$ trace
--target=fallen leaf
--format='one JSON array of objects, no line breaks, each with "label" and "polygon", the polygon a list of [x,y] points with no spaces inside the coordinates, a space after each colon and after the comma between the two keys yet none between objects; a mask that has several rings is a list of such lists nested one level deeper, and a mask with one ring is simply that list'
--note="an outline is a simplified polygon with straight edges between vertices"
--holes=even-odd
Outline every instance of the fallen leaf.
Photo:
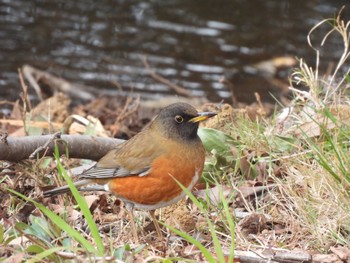
[{"label": "fallen leaf", "polygon": [[333,254],[314,254],[316,255],[312,255],[312,262],[319,263],[343,263],[343,261],[339,259],[337,255]]},{"label": "fallen leaf", "polygon": [[348,262],[349,262],[350,258],[350,249],[346,247],[340,246],[333,246],[329,248],[331,249],[330,250],[335,254],[342,260]]},{"label": "fallen leaf", "polygon": [[220,192],[221,190],[224,198],[225,198],[229,196],[232,192],[232,189],[229,187],[225,185],[219,185],[206,189],[204,189],[193,191],[194,196],[201,198],[204,200],[209,200],[211,204],[216,205],[220,204],[222,202],[220,194]]},{"label": "fallen leaf", "polygon": [[86,202],[89,208],[91,208],[92,204],[98,200],[99,200],[99,196],[95,194],[91,195],[88,195],[84,196]]},{"label": "fallen leaf", "polygon": [[311,138],[314,137],[320,136],[322,132],[321,125],[328,131],[333,129],[339,125],[350,125],[350,106],[346,105],[338,105],[329,107],[329,112],[332,116],[336,122],[336,123],[327,116],[327,113],[309,112],[307,113],[310,120],[305,122],[299,126],[299,129],[294,129],[294,135],[297,136],[304,134]]},{"label": "fallen leaf", "polygon": [[256,186],[242,186],[238,188],[238,193],[235,204],[236,204],[237,207],[244,207],[245,203],[246,203],[245,200],[246,200],[250,201],[253,197],[253,199],[262,194],[265,192],[267,192],[272,189],[276,187],[276,185],[274,184],[268,184],[270,185]]},{"label": "fallen leaf", "polygon": [[15,254],[3,261],[3,263],[19,263],[23,262],[24,257],[24,253],[15,253]]},{"label": "fallen leaf", "polygon": [[268,228],[267,224],[270,220],[268,219],[266,215],[258,213],[252,213],[244,218],[238,223],[238,227],[240,228],[242,233],[246,235],[251,234],[257,234],[262,232],[263,230]]},{"label": "fallen leaf", "polygon": [[210,152],[215,149],[218,154],[224,154],[231,153],[231,146],[233,142],[233,138],[221,131],[209,128],[199,128],[198,133],[198,135],[201,139],[205,148],[208,152]]}]

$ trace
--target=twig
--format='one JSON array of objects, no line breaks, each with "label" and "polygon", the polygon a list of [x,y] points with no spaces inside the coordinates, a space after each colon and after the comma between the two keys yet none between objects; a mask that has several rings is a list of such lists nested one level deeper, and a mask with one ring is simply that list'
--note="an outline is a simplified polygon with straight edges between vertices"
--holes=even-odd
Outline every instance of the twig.
[{"label": "twig", "polygon": [[130,110],[128,112],[129,107],[132,102],[132,98],[128,96],[125,103],[121,113],[119,113],[113,126],[114,126],[112,133],[112,137],[114,137],[117,133],[119,124],[126,118],[137,111],[140,105],[140,99],[139,95],[135,101],[136,105]]},{"label": "twig", "polygon": [[[28,86],[25,84],[22,71],[21,69],[18,69],[19,78],[21,86],[23,91],[22,98],[24,105],[24,112],[28,112],[32,109],[30,101],[28,98]],[[38,95],[41,100],[43,98]]]},{"label": "twig", "polygon": [[61,136],[61,132],[59,132],[61,131],[57,132],[51,135],[51,136],[44,145],[38,147],[29,157],[29,159],[34,159],[37,154],[42,151],[47,149],[50,143],[52,143],[55,139],[59,139]]},{"label": "twig", "polygon": [[1,102],[0,100],[0,105],[7,104],[11,105],[15,105],[16,103],[16,102],[4,100],[2,100]]},{"label": "twig", "polygon": [[262,115],[266,115],[266,112],[261,100],[260,94],[257,92],[254,93],[254,94],[257,102],[259,106],[260,110],[260,114]]},{"label": "twig", "polygon": [[4,171],[0,172],[0,176],[2,177],[3,176],[10,175],[14,175],[18,172],[14,171],[7,171],[3,172]]},{"label": "twig", "polygon": [[156,80],[164,84],[165,84],[171,88],[177,93],[180,95],[187,97],[194,97],[192,93],[182,87],[171,82],[163,77],[159,75],[153,70],[151,68],[147,61],[147,58],[143,56],[142,60],[145,67],[148,71],[149,75]]},{"label": "twig", "polygon": [[[48,123],[47,121],[28,121],[26,124],[31,127],[35,127],[47,129],[50,127],[53,127],[54,129],[58,129],[62,128],[63,124],[62,123],[52,122]],[[4,119],[0,119],[0,124],[10,124],[8,125],[22,127],[25,125],[22,120],[16,120]]]},{"label": "twig", "polygon": [[307,253],[303,252],[284,251],[277,251],[276,253],[275,251],[274,259],[281,262],[289,261],[298,262],[310,262],[312,259],[311,255]]},{"label": "twig", "polygon": [[264,256],[260,253],[259,253],[252,251],[243,251],[237,250],[234,252],[235,258],[240,260],[239,262],[267,263],[268,261],[269,263],[276,262],[274,263],[281,262],[292,262],[296,263],[300,262],[312,262],[312,257],[309,253],[305,252],[301,252],[287,251],[289,250],[283,251],[277,251],[273,248],[271,252],[272,254],[268,257]]}]

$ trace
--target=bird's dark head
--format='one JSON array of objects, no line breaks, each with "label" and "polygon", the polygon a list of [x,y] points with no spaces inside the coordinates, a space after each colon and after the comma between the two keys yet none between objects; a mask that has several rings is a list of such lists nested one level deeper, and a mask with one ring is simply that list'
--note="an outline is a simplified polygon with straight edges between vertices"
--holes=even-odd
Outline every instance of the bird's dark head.
[{"label": "bird's dark head", "polygon": [[216,115],[216,113],[210,112],[198,112],[195,108],[190,105],[186,103],[174,103],[162,109],[161,111],[154,121],[158,127],[159,127],[166,137],[173,139],[180,139],[189,140],[197,138],[197,133],[199,122],[203,121],[207,119]]}]

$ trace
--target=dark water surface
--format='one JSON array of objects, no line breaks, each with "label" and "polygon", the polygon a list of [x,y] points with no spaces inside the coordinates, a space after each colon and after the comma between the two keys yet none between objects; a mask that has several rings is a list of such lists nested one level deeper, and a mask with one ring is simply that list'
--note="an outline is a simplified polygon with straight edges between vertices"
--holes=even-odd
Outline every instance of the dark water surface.
[{"label": "dark water surface", "polygon": [[[190,90],[197,95],[204,96],[214,101],[223,99],[230,100],[231,90],[219,81],[227,72],[269,58],[286,55],[306,58],[311,64],[314,60],[314,54],[307,44],[306,36],[311,27],[323,19],[333,17],[347,1],[333,0],[306,1],[302,0],[234,0],[196,1],[192,0],[150,1],[83,0],[67,1],[39,0],[0,0],[0,99],[16,99],[21,89],[17,78],[17,68],[26,63],[49,71],[70,81],[96,87],[103,93],[103,89],[117,89],[117,82],[125,89],[152,95],[175,94],[169,87],[156,81],[149,76],[141,60],[142,56],[147,55],[149,64],[163,77]],[[326,63],[335,61],[341,52],[342,42],[334,38],[324,54]],[[319,41],[329,27],[315,33],[315,41]],[[238,93],[246,92],[238,88]]]}]

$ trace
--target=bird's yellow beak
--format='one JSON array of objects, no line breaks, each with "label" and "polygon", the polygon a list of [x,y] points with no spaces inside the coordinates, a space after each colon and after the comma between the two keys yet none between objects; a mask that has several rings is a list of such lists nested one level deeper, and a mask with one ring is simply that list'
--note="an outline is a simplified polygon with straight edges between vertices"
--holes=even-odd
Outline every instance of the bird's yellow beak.
[{"label": "bird's yellow beak", "polygon": [[217,113],[211,112],[200,112],[199,111],[198,116],[195,117],[190,119],[188,122],[194,123],[203,121],[207,119],[217,115]]}]

